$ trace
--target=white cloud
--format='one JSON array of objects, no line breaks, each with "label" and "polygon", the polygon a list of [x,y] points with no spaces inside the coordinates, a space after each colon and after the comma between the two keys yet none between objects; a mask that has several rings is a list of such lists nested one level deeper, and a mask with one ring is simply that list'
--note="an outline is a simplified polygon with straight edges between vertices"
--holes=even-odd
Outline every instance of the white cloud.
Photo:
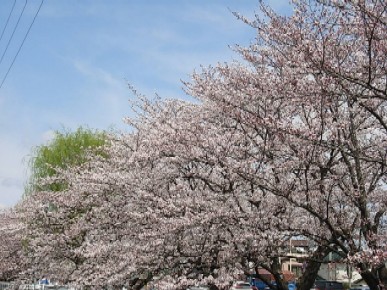
[{"label": "white cloud", "polygon": [[[85,108],[83,112],[83,118],[86,120],[91,120],[93,124],[97,124],[96,119],[104,124],[106,129],[111,126],[118,127],[124,126],[122,118],[127,116],[130,109],[128,101],[130,93],[125,79],[117,77],[105,69],[95,66],[84,61],[75,60],[73,64],[75,68],[85,81],[83,87],[79,93]],[[86,99],[89,103],[85,104]]]},{"label": "white cloud", "polygon": [[74,65],[78,72],[91,79],[94,81],[103,83],[103,85],[106,85],[114,87],[118,86],[121,83],[116,79],[108,72],[100,68],[91,66],[85,62],[79,60],[75,60],[77,61],[74,61]]},{"label": "white cloud", "polygon": [[0,176],[0,186],[5,187],[14,187],[18,188],[19,187],[23,184],[20,179],[16,178],[9,177],[5,178],[1,178]]},{"label": "white cloud", "polygon": [[44,132],[43,133],[41,137],[43,145],[44,144],[48,143],[49,142],[53,139],[55,135],[55,131],[53,130],[48,130]]},{"label": "white cloud", "polygon": [[[28,177],[28,162],[31,154],[31,150],[34,146],[38,146],[42,144],[45,144],[54,138],[54,130],[47,130],[40,134],[37,134],[38,138],[35,140],[30,139],[22,140],[23,139],[9,134],[6,139],[0,139],[0,157],[1,161],[0,168],[0,207],[9,207],[15,205],[21,198],[24,192],[24,188]],[[38,142],[38,145],[37,145],[32,142]]]},{"label": "white cloud", "polygon": [[2,152],[1,160],[2,160],[0,168],[0,199],[3,206],[10,206],[15,204],[22,196],[27,175],[26,168],[26,162],[25,158],[29,151],[21,145],[19,141],[10,138],[6,140],[0,140],[0,152]]}]

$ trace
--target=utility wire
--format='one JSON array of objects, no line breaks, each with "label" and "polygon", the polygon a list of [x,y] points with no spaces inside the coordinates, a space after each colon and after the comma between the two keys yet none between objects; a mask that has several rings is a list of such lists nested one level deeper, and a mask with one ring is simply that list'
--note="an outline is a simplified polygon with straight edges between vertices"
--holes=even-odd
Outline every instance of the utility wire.
[{"label": "utility wire", "polygon": [[42,0],[38,9],[29,27],[17,52],[14,58],[13,59],[11,64],[8,69],[6,74],[3,79],[0,85],[0,89],[1,89],[12,67],[23,45],[35,21],[40,11],[43,4],[44,0]]},{"label": "utility wire", "polygon": [[13,38],[15,32],[17,28],[21,18],[24,12],[25,8],[27,4],[27,0],[25,0],[25,3],[21,12],[18,19],[16,24],[14,28],[10,38],[0,60],[0,64],[1,64],[5,54],[6,54],[7,51],[11,41]]},{"label": "utility wire", "polygon": [[16,2],[16,0],[15,0],[12,7],[7,20],[3,30],[0,37],[0,43],[2,39],[5,31],[7,27],[11,16],[15,6]]}]

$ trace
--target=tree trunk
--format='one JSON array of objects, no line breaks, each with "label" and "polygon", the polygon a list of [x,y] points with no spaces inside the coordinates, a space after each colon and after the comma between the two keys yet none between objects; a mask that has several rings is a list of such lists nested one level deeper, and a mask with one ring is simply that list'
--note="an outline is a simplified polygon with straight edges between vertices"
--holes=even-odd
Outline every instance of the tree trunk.
[{"label": "tree trunk", "polygon": [[379,282],[376,273],[372,272],[366,268],[364,264],[360,264],[359,267],[361,271],[361,273],[360,271],[361,276],[367,284],[369,286],[370,290],[380,290],[379,287]]},{"label": "tree trunk", "polygon": [[[256,277],[263,282],[272,290],[288,290],[288,284],[283,278],[282,270],[282,266],[279,262],[279,258],[272,258],[271,261],[270,265],[266,264],[261,264],[257,263],[255,267]],[[274,278],[276,285],[273,285],[271,279],[264,275],[259,274],[259,269],[260,267],[268,271]]]},{"label": "tree trunk", "polygon": [[387,289],[387,268],[385,266],[381,267],[378,271],[378,274],[380,282],[383,287],[383,289]]},{"label": "tree trunk", "polygon": [[310,260],[312,261],[308,261],[307,265],[304,272],[300,278],[299,283],[297,287],[298,290],[308,290],[312,288],[315,282],[321,263],[316,261]]},{"label": "tree trunk", "polygon": [[325,256],[329,254],[329,249],[326,248],[322,246],[319,246],[308,261],[305,269],[303,273],[298,282],[297,289],[300,290],[308,290],[312,288],[313,286],[319,271],[321,263]]},{"label": "tree trunk", "polygon": [[277,286],[276,289],[279,290],[288,290],[288,284],[284,279],[284,277],[282,273],[282,267],[280,263],[278,258],[274,258],[276,259],[273,259],[273,262],[271,266],[273,275]]}]

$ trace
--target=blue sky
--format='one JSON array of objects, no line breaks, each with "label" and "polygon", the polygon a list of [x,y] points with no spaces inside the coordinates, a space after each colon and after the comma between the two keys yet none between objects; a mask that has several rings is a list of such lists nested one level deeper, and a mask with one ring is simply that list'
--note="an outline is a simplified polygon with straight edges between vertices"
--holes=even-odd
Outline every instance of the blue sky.
[{"label": "blue sky", "polygon": [[[167,98],[187,98],[182,90],[181,80],[188,80],[191,73],[202,66],[231,61],[239,57],[228,47],[236,44],[247,45],[254,40],[255,32],[252,28],[235,19],[230,11],[236,11],[251,18],[258,10],[258,0],[145,0],[103,0],[45,0],[22,48],[0,90],[0,207],[12,206],[21,198],[27,177],[27,163],[32,148],[49,141],[53,131],[65,128],[71,130],[83,125],[95,129],[107,129],[112,127],[119,130],[128,130],[122,119],[131,114],[128,100],[133,97],[127,86],[128,82],[142,93],[150,96],[156,93]],[[42,0],[29,0],[5,55],[4,52],[25,1],[17,0],[8,25],[0,41],[0,57],[4,54],[3,59],[0,63],[0,84],[4,77]],[[0,34],[3,29],[15,0],[2,0],[0,6]],[[288,0],[267,0],[278,12],[289,13]]]}]

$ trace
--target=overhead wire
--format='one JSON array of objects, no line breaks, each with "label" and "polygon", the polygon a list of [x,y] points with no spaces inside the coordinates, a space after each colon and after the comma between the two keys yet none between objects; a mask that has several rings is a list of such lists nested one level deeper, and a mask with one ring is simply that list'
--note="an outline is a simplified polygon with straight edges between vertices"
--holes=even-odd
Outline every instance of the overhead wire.
[{"label": "overhead wire", "polygon": [[7,19],[6,23],[2,31],[0,38],[0,43],[2,39],[5,31],[9,23],[10,18],[14,9],[16,2],[16,0],[15,0],[12,7]]},{"label": "overhead wire", "polygon": [[15,32],[19,24],[21,18],[25,10],[25,8],[27,4],[27,0],[25,0],[25,3],[21,12],[18,19],[16,24],[11,35],[11,37],[10,37],[5,49],[1,57],[0,62],[0,66],[6,53],[13,38]]},{"label": "overhead wire", "polygon": [[[0,89],[1,89],[12,67],[27,37],[38,15],[40,11],[43,4],[44,0],[42,0],[38,8],[37,12],[36,12],[32,21],[23,39],[21,44],[18,49],[16,54],[13,59],[2,81],[0,85]],[[23,8],[23,12],[25,7],[25,5]],[[26,1],[27,3],[27,0]]]}]

